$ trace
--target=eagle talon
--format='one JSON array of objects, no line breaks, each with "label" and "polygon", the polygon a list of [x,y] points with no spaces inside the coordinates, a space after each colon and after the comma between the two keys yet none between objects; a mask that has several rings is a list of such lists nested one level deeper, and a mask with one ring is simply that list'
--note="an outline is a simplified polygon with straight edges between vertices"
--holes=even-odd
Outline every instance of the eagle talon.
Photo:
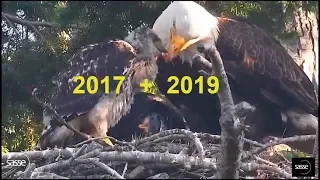
[{"label": "eagle talon", "polygon": [[114,145],[108,137],[101,139],[103,142],[112,147],[114,147]]},{"label": "eagle talon", "polygon": [[205,51],[205,46],[203,44],[199,44],[198,46],[197,44],[197,49],[200,53],[204,53]]},{"label": "eagle talon", "polygon": [[206,78],[208,78],[210,75],[206,72],[203,70],[199,70],[198,73],[202,76]]},{"label": "eagle talon", "polygon": [[246,133],[250,132],[251,127],[248,125],[243,125],[241,128],[242,131]]},{"label": "eagle talon", "polygon": [[197,54],[195,54],[192,58],[193,61],[197,61],[200,62],[201,60],[201,55]]}]

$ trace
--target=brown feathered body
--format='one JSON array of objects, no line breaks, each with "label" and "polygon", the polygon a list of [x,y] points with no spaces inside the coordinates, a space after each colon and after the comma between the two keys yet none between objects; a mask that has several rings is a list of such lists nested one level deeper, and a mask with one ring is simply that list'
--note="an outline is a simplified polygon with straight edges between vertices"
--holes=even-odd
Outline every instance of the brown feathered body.
[{"label": "brown feathered body", "polygon": [[[288,126],[294,126],[294,132],[310,134],[315,132],[318,122],[318,105],[314,87],[310,80],[300,67],[295,62],[282,45],[270,35],[260,28],[244,19],[234,19],[218,17],[219,35],[216,44],[218,50],[223,60],[232,90],[242,99],[258,107],[266,114],[263,115],[269,119],[264,122],[265,129],[274,130],[281,126],[274,126],[283,122]],[[285,129],[281,129],[283,133],[286,134]]]},{"label": "brown feathered body", "polygon": [[[141,80],[145,79],[154,80],[157,73],[157,69],[155,57],[159,54],[157,39],[145,28],[140,28],[129,35],[125,40],[114,40],[102,43],[86,46],[73,55],[73,57],[67,61],[67,67],[65,71],[60,72],[54,82],[57,86],[54,90],[50,103],[60,116],[68,123],[78,130],[87,134],[93,137],[104,137],[110,128],[114,128],[109,135],[114,136],[120,139],[127,139],[142,130],[138,127],[144,118],[154,113],[158,113],[162,116],[168,116],[173,115],[169,120],[177,118],[172,111],[158,102],[154,101],[146,95],[139,94],[138,85]],[[75,136],[73,132],[61,124],[48,113],[45,109],[43,123],[46,126],[39,141],[38,146],[43,149],[49,147],[65,147],[77,143],[83,139]],[[77,76],[82,76],[86,81],[89,76],[94,76],[98,79],[99,91],[95,94],[84,93],[80,95],[72,93],[74,89],[79,83],[72,81]],[[125,75],[125,81],[123,82],[120,95],[114,92],[118,82],[113,80],[113,76],[121,76]],[[105,76],[109,76],[109,81],[110,93],[105,95],[105,85],[100,82]]]},{"label": "brown feathered body", "polygon": [[[276,39],[257,26],[241,18],[235,18],[217,17],[217,28],[212,30],[216,45],[224,64],[235,103],[246,101],[257,108],[253,114],[249,114],[246,121],[251,126],[249,134],[251,138],[258,139],[266,135],[289,136],[295,134],[311,134],[315,132],[318,124],[318,105],[316,96],[313,85],[301,68],[297,65],[287,52]],[[197,122],[187,120],[191,130],[200,131],[200,130],[211,133],[220,133],[220,127],[219,122],[220,112],[219,101],[217,95],[210,95],[206,92],[203,94],[199,94],[197,85],[194,85],[192,94],[186,95],[168,95],[168,98],[178,106],[183,107],[199,115]],[[180,78],[185,75],[189,75],[195,80],[200,75],[192,63],[194,54],[201,54],[196,49],[198,44],[202,43],[201,40],[186,50],[187,56],[183,55],[175,58],[171,62],[167,63],[162,62],[162,67],[166,67],[164,71]],[[168,39],[169,33],[163,31],[163,37],[159,36],[163,41]],[[171,85],[159,87],[162,92],[166,92]],[[173,22],[175,15],[172,15],[172,20],[167,17],[166,21]],[[159,64],[159,76],[163,73]],[[182,58],[190,64],[181,62]],[[157,80],[162,83],[162,77]],[[204,89],[208,88],[205,84]],[[189,124],[191,123],[195,124],[195,126]],[[197,52],[193,54],[189,52]]]}]

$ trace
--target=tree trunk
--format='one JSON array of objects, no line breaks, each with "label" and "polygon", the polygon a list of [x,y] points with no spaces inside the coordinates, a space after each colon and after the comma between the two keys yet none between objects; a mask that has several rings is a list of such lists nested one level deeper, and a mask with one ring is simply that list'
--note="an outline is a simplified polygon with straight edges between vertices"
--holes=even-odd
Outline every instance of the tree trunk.
[{"label": "tree trunk", "polygon": [[296,32],[297,36],[296,39],[290,40],[281,40],[283,45],[296,62],[304,71],[314,85],[318,95],[318,75],[319,71],[318,66],[319,61],[318,54],[319,54],[318,49],[318,18],[316,14],[312,12],[307,12],[302,9],[303,8],[299,8],[295,11],[293,21],[286,23],[287,31]]},{"label": "tree trunk", "polygon": [[[318,27],[318,18],[316,14],[311,12],[307,12],[299,8],[295,13],[295,31],[299,34],[297,39],[298,45],[297,52],[300,62],[299,64],[307,75],[315,87],[318,96],[318,76],[319,70],[318,65],[319,67],[318,36],[319,32]],[[318,168],[318,138],[317,136],[314,146],[313,155],[316,159],[316,173]],[[316,135],[319,136],[318,130]],[[318,177],[318,173],[317,174]]]},{"label": "tree trunk", "polygon": [[302,8],[299,8],[296,13],[295,16],[295,21],[296,25],[295,29],[298,34],[298,47],[297,52],[299,56],[301,64],[299,64],[303,69],[311,81],[312,81],[318,91],[318,62],[319,64],[318,55],[318,24],[317,19],[315,13],[303,11]]}]

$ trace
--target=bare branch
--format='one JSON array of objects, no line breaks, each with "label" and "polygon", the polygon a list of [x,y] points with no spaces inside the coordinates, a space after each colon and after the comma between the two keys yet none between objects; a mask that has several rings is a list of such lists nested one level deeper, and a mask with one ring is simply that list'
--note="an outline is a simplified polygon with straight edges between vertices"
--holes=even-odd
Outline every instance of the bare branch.
[{"label": "bare branch", "polygon": [[265,150],[270,147],[280,144],[285,144],[291,142],[305,141],[313,139],[317,138],[316,137],[316,135],[302,135],[300,136],[296,136],[284,138],[279,139],[275,141],[269,142],[271,143],[266,144],[262,147],[252,150],[251,152],[244,155],[243,156],[241,160],[244,161],[248,159],[254,155],[259,153]]},{"label": "bare branch", "polygon": [[29,164],[29,165],[26,169],[23,174],[23,178],[26,179],[30,178],[33,171],[36,167],[36,164],[34,163],[33,163]]},{"label": "bare branch", "polygon": [[143,166],[139,166],[137,167],[128,174],[128,177],[131,178],[136,178],[137,177],[147,169]]},{"label": "bare branch", "polygon": [[262,164],[252,163],[241,163],[240,166],[241,169],[245,171],[250,171],[263,170],[267,170],[281,175],[281,177],[283,177],[287,179],[298,179],[291,176],[291,175],[284,170],[283,170],[280,168],[266,165]]},{"label": "bare branch", "polygon": [[92,160],[92,164],[93,163],[100,167],[109,173],[113,176],[114,176],[118,179],[124,179],[120,174],[113,169],[108,166],[105,164],[101,162],[97,159],[96,160]]},{"label": "bare branch", "polygon": [[72,131],[77,134],[81,137],[85,139],[89,139],[91,138],[87,135],[83,133],[72,127],[72,126],[65,122],[65,120],[60,117],[54,108],[50,105],[45,103],[38,99],[38,97],[36,95],[37,88],[33,88],[35,89],[33,90],[32,95],[38,103],[54,115],[57,120],[62,124]]},{"label": "bare branch", "polygon": [[2,16],[14,30],[15,30],[16,34],[20,34],[17,28],[16,29],[16,25],[15,27],[14,25],[7,17],[2,15]]},{"label": "bare branch", "polygon": [[221,127],[221,154],[220,158],[218,162],[218,171],[217,178],[222,179],[238,179],[239,177],[238,169],[243,145],[243,130],[244,124],[237,118],[235,118],[235,109],[230,88],[225,70],[224,69],[223,63],[219,53],[214,44],[207,51],[202,44],[198,46],[199,52],[204,52],[206,58],[210,60],[212,65],[212,70],[211,75],[215,75],[219,78],[220,88],[218,92],[217,92],[221,106],[221,116],[219,120]]},{"label": "bare branch", "polygon": [[127,162],[125,165],[121,176],[124,177],[125,174],[127,170],[128,164]]},{"label": "bare branch", "polygon": [[197,133],[194,133],[190,131],[183,129],[170,129],[172,130],[163,131],[157,134],[151,136],[137,141],[133,141],[132,143],[135,147],[136,146],[143,143],[152,141],[160,138],[166,136],[174,134],[182,134],[189,138],[189,139],[193,140],[196,147],[199,153],[201,159],[202,157],[203,159],[204,153],[203,147],[202,145],[198,137],[197,138]]},{"label": "bare branch", "polygon": [[277,166],[276,164],[269,161],[261,158],[257,156],[254,156],[254,158],[258,161],[262,162],[270,166],[278,167]]},{"label": "bare branch", "polygon": [[85,144],[95,141],[102,139],[108,138],[115,141],[116,143],[121,144],[130,144],[130,143],[118,140],[116,138],[109,136],[103,136],[105,137],[100,137],[92,138],[88,139],[77,144],[72,146],[73,147],[80,147],[84,144]]},{"label": "bare branch", "polygon": [[31,179],[69,179],[65,177],[64,176],[60,176],[54,173],[44,172],[33,172],[31,176]]},{"label": "bare branch", "polygon": [[72,162],[73,160],[74,162],[74,159],[78,158],[81,154],[82,156],[83,151],[87,148],[87,146],[85,143],[73,156],[68,160]]},{"label": "bare branch", "polygon": [[144,152],[136,151],[124,152],[112,151],[110,152],[101,152],[99,156],[98,155],[99,159],[106,161],[129,161],[127,162],[139,160],[141,162],[150,163],[154,162],[170,164],[174,163],[177,164],[185,165],[189,165],[192,167],[200,167],[209,169],[216,170],[215,159],[205,158],[203,160],[199,160],[201,159],[196,157],[191,157],[180,155],[167,153],[151,152]]},{"label": "bare branch", "polygon": [[[55,28],[61,28],[61,25],[57,24],[58,23],[46,22],[31,21],[29,20],[21,19],[12,15],[2,12],[2,17],[7,20],[9,20],[15,23],[30,27],[30,28],[34,28],[31,26],[39,26]],[[69,26],[72,28],[79,29],[83,29],[87,28],[86,26],[72,25]]]},{"label": "bare branch", "polygon": [[44,43],[47,43],[53,53],[56,54],[56,52],[53,47],[50,43],[50,42],[46,40],[36,27],[32,25],[30,25],[35,32],[40,38]]}]

